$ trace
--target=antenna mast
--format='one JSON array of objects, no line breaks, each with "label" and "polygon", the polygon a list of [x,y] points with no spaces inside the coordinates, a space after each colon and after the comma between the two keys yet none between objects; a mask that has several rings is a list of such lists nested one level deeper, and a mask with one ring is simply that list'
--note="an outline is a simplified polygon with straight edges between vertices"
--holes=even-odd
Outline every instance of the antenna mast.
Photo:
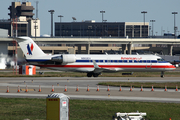
[{"label": "antenna mast", "polygon": [[36,1],[36,18],[38,18],[38,5],[39,1]]}]

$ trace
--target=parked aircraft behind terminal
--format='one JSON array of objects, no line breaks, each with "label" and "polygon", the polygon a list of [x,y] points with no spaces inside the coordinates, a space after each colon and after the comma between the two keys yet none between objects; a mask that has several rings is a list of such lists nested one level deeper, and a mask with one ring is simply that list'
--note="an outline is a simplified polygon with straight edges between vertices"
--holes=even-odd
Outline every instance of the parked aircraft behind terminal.
[{"label": "parked aircraft behind terminal", "polygon": [[116,72],[120,71],[131,72],[135,72],[140,71],[138,72],[153,71],[161,72],[161,77],[164,77],[164,71],[168,71],[176,69],[173,65],[168,62],[164,61],[161,57],[153,55],[118,55],[98,54],[94,55],[84,54],[61,54],[49,55],[45,54],[31,38],[27,37],[18,37],[17,39],[18,43],[26,57],[27,62],[30,64],[37,65],[35,66],[43,67],[55,70],[64,71],[84,72],[87,73],[87,77],[97,77],[103,72]]}]

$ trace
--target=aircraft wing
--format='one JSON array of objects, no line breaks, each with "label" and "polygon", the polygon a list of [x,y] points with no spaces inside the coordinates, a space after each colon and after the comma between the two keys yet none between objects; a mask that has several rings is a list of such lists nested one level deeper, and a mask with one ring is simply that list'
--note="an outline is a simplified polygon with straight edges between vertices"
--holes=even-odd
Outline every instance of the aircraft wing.
[{"label": "aircraft wing", "polygon": [[114,72],[119,71],[114,68],[103,68],[99,67],[95,61],[94,59],[93,61],[94,67],[94,71],[92,72],[96,73],[107,72]]}]

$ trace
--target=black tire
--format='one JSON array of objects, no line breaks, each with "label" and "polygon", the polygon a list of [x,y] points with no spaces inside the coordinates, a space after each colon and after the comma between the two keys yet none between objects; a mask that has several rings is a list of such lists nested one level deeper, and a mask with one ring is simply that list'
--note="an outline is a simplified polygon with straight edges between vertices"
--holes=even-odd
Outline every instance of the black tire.
[{"label": "black tire", "polygon": [[87,73],[87,77],[92,77],[93,74],[91,73]]},{"label": "black tire", "polygon": [[93,73],[93,77],[98,77],[99,74],[95,73]]}]

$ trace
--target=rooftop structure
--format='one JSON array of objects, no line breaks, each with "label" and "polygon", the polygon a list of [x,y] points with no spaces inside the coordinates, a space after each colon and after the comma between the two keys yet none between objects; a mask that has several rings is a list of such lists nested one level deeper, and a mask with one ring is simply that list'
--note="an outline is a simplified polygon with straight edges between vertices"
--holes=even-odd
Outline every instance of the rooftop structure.
[{"label": "rooftop structure", "polygon": [[32,19],[34,14],[33,11],[34,9],[32,5],[31,7],[31,2],[22,2],[22,5],[21,2],[12,2],[12,4],[13,5],[9,6],[8,10],[9,8],[10,12],[8,15],[10,15],[10,19],[15,19],[17,17],[24,16],[28,19]]},{"label": "rooftop structure", "polygon": [[11,12],[7,15],[10,15],[10,19],[2,20],[0,20],[0,28],[9,30],[8,31],[8,36],[12,36],[11,37],[18,35],[16,36],[24,36],[35,37],[39,37],[40,35],[40,21],[37,17],[37,19],[33,19],[34,14],[33,11],[34,9],[32,5],[31,7],[31,2],[22,2],[22,5],[21,2],[12,2],[12,5],[8,8],[10,11]]}]

